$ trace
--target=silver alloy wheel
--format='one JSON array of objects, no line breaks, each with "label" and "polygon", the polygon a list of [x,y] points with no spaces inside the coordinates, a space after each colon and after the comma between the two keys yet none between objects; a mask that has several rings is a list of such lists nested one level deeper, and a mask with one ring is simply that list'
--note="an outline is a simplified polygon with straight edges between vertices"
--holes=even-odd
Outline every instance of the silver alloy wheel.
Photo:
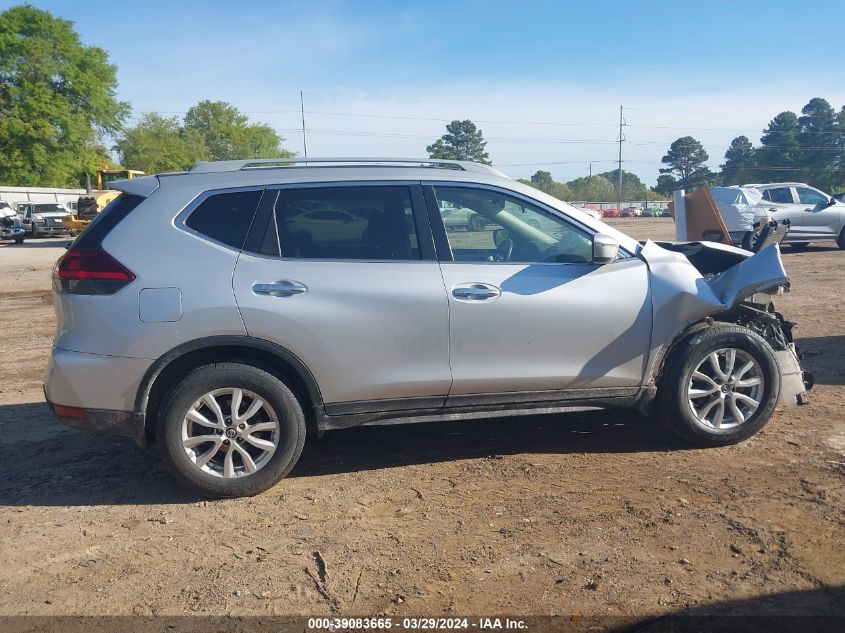
[{"label": "silver alloy wheel", "polygon": [[748,353],[743,350],[732,348],[722,348],[711,353],[699,363],[692,375],[687,387],[688,402],[693,414],[700,424],[711,429],[724,429],[738,426],[748,420],[759,407],[765,385],[762,369],[757,361]]},{"label": "silver alloy wheel", "polygon": [[277,414],[269,403],[253,392],[239,388],[231,387],[214,390],[204,395],[194,402],[184,417],[181,432],[182,446],[190,460],[205,473],[225,478],[241,477],[254,473],[266,465],[278,447],[280,436],[280,424]]}]

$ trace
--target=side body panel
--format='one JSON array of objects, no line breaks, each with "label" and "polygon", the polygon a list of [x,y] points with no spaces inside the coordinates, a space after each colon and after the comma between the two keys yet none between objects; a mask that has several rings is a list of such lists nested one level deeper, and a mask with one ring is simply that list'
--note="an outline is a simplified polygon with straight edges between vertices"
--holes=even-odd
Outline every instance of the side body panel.
[{"label": "side body panel", "polygon": [[[312,371],[326,404],[352,401],[429,397],[445,398],[451,382],[448,358],[448,309],[438,263],[433,261],[329,261],[280,259],[243,253],[239,259],[234,276],[235,295],[249,335],[277,343],[294,353]],[[256,294],[252,288],[255,283],[274,283],[283,280],[294,281],[306,287],[305,293],[286,296]]]},{"label": "side body panel", "polygon": [[[608,265],[574,264],[441,263],[450,305],[450,358],[454,385],[449,395],[619,387],[638,387],[641,383],[651,339],[652,311],[647,266],[637,258],[627,258]],[[452,294],[456,286],[484,284],[500,289],[500,296],[480,301],[465,301]]]}]

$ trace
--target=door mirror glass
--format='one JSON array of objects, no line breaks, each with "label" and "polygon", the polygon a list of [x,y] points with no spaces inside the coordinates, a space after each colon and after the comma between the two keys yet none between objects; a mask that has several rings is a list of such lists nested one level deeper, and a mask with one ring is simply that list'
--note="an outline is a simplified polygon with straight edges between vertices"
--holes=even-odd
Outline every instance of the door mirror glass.
[{"label": "door mirror glass", "polygon": [[606,234],[598,233],[593,236],[593,254],[592,261],[596,264],[607,264],[615,261],[618,255],[619,245],[618,241],[613,237]]},{"label": "door mirror glass", "polygon": [[505,229],[497,229],[493,231],[493,241],[495,246],[498,247],[502,245],[509,237],[509,231]]}]

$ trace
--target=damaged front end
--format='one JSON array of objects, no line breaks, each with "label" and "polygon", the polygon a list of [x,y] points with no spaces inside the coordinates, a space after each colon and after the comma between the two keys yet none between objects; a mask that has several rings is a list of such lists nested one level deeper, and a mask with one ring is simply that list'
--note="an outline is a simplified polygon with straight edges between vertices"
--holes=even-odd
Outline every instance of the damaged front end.
[{"label": "damaged front end", "polygon": [[771,296],[788,289],[789,280],[782,263],[778,244],[773,244],[753,254],[741,249],[711,242],[659,243],[648,241],[641,245],[639,254],[650,268],[654,318],[650,375],[655,377],[673,345],[689,333],[716,323],[729,323],[746,327],[766,340],[774,351],[780,372],[780,404],[792,405],[809,403],[807,391],[813,387],[813,376],[802,370],[792,335],[793,325],[774,309]]}]

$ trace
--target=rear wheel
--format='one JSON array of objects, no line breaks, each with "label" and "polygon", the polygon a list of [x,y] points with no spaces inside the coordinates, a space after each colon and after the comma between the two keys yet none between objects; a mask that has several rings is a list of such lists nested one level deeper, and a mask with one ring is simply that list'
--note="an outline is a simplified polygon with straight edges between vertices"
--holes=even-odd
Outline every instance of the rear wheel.
[{"label": "rear wheel", "polygon": [[22,237],[14,239],[16,245],[17,244],[21,244],[24,242],[24,238]]},{"label": "rear wheel", "polygon": [[775,408],[779,397],[780,375],[773,351],[767,342],[751,330],[736,326],[714,326],[698,332],[681,343],[674,351],[667,365],[660,387],[660,402],[661,416],[671,429],[693,444],[704,447],[734,444],[754,435],[767,423]]},{"label": "rear wheel", "polygon": [[845,250],[845,227],[843,227],[837,239],[837,245],[840,249]]},{"label": "rear wheel", "polygon": [[809,246],[810,242],[793,242],[786,244],[789,246],[793,249],[796,250],[801,250],[805,249]]},{"label": "rear wheel", "polygon": [[304,443],[306,430],[302,407],[290,389],[275,376],[254,366],[237,363],[221,363],[195,369],[176,385],[164,403],[159,417],[157,435],[164,463],[181,484],[202,496],[217,497],[233,497],[254,495],[272,486],[289,473],[298,459]]}]

